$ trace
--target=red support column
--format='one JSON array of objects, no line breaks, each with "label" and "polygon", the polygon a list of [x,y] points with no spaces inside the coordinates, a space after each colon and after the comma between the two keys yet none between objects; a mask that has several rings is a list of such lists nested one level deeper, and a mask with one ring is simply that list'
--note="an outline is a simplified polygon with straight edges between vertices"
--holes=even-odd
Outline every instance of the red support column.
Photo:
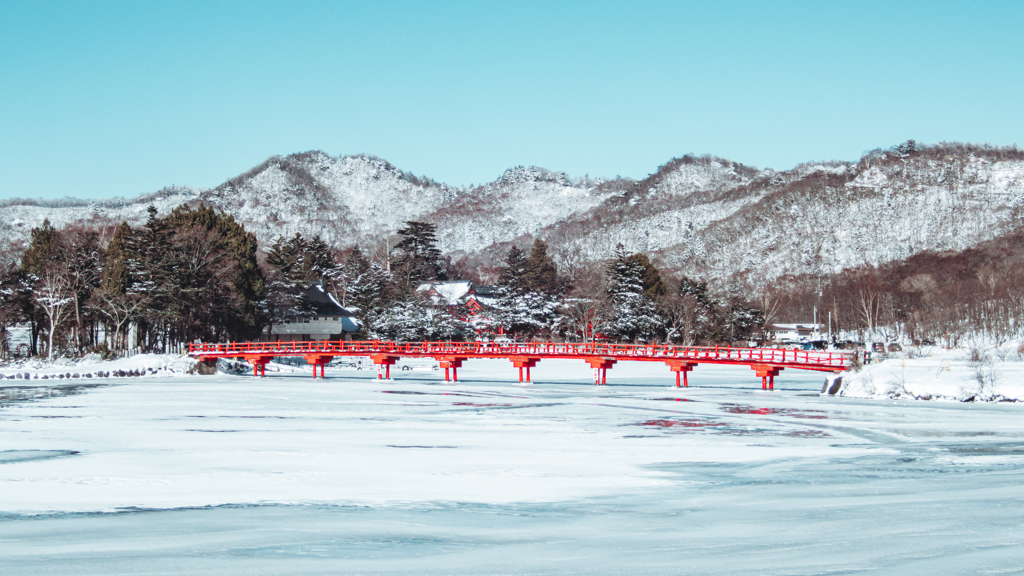
[{"label": "red support column", "polygon": [[755,364],[750,367],[755,371],[757,376],[762,378],[762,390],[774,390],[774,376],[778,375],[783,368],[782,367],[760,364]]},{"label": "red support column", "polygon": [[253,373],[254,377],[259,377],[265,375],[265,365],[274,357],[270,356],[253,354],[243,356],[244,359],[253,366],[254,371]]},{"label": "red support column", "polygon": [[600,385],[607,385],[607,369],[613,366],[617,361],[613,359],[595,357],[590,358],[586,358],[587,363],[593,368],[595,369],[595,384]]},{"label": "red support column", "polygon": [[390,366],[395,364],[399,358],[399,357],[386,354],[374,354],[369,356],[376,366],[377,364],[378,374],[378,379],[382,379],[386,376],[390,380]]},{"label": "red support column", "polygon": [[525,369],[525,382],[531,382],[530,368],[534,367],[540,359],[535,357],[521,356],[512,356],[508,359],[513,363],[513,366],[519,369],[519,382],[524,383],[524,367]]},{"label": "red support column", "polygon": [[436,357],[439,363],[439,366],[445,370],[445,382],[454,380],[457,383],[457,368],[461,367],[462,362],[465,358],[457,357],[446,357]]},{"label": "red support column", "polygon": [[313,375],[315,379],[317,377],[318,367],[321,379],[325,378],[325,365],[330,362],[333,356],[320,354],[311,354],[304,356],[308,363],[314,365]]},{"label": "red support column", "polygon": [[664,361],[676,375],[676,387],[680,387],[680,373],[682,373],[682,383],[684,387],[688,387],[687,373],[695,367],[695,363],[674,359]]}]

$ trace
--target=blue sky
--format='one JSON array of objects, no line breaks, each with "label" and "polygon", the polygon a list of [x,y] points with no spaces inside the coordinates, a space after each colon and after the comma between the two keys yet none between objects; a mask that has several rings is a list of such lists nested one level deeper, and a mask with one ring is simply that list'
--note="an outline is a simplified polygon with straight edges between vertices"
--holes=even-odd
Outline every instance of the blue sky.
[{"label": "blue sky", "polygon": [[173,184],[212,187],[274,155],[320,149],[333,155],[367,153],[383,157],[402,169],[454,184],[483,183],[514,165],[537,165],[575,175],[644,177],[674,156],[709,153],[759,167],[787,168],[811,160],[858,158],[866,150],[898,144],[906,139],[1023,144],[1024,2],[454,2],[0,2],[0,197],[130,197]]}]

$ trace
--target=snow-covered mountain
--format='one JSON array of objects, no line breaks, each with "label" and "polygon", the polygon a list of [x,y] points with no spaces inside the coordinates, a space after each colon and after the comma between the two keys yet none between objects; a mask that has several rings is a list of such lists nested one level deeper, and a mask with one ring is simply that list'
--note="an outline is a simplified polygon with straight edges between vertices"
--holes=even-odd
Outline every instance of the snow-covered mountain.
[{"label": "snow-covered mountain", "polygon": [[8,201],[0,206],[0,241],[19,242],[46,217],[56,226],[142,223],[151,203],[163,214],[179,204],[204,202],[234,215],[265,244],[280,236],[318,234],[339,247],[358,244],[369,250],[394,234],[406,220],[425,220],[437,224],[442,251],[474,263],[494,264],[512,243],[525,244],[537,236],[546,240],[555,252],[591,261],[607,258],[620,241],[631,251],[646,251],[665,267],[712,279],[741,276],[758,283],[791,273],[827,274],[847,267],[904,258],[924,250],[960,250],[1019,228],[1024,197],[1024,152],[1016,148],[958,145],[923,147],[908,146],[868,154],[857,162],[811,162],[787,171],[761,170],[719,158],[687,156],[672,160],[644,180],[577,178],[535,167],[513,167],[491,183],[472,188],[451,186],[405,173],[383,160],[368,155],[333,157],[318,151],[273,158],[213,189],[170,188],[131,200],[94,201]]}]

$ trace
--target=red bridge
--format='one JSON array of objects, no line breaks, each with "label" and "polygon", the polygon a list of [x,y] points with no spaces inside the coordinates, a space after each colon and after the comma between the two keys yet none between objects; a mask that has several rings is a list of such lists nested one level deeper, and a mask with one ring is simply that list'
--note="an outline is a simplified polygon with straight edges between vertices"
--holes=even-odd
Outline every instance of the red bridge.
[{"label": "red bridge", "polygon": [[221,358],[244,359],[253,366],[254,375],[265,375],[265,365],[275,357],[300,356],[314,367],[313,376],[325,377],[324,366],[336,357],[367,356],[377,365],[379,378],[390,377],[390,367],[403,357],[434,358],[444,368],[446,382],[450,377],[457,381],[457,369],[466,361],[473,358],[508,359],[519,371],[520,382],[530,380],[530,369],[543,359],[581,359],[594,369],[595,385],[607,385],[607,370],[620,361],[664,362],[676,376],[676,386],[688,386],[687,373],[699,364],[729,364],[750,366],[762,380],[762,389],[774,389],[774,376],[786,368],[833,372],[841,372],[852,367],[853,354],[848,352],[828,352],[763,348],[701,347],[667,345],[589,344],[537,342],[502,345],[476,342],[314,341],[294,341],[289,342],[199,343],[189,344],[189,355],[208,363]]}]

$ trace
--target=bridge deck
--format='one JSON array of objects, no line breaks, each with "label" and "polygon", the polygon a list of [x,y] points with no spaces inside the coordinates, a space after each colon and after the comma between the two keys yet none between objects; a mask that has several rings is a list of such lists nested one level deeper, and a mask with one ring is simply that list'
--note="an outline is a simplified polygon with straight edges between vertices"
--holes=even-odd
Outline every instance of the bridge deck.
[{"label": "bridge deck", "polygon": [[530,368],[542,359],[583,359],[595,368],[595,378],[606,382],[606,370],[618,361],[666,362],[677,375],[682,371],[684,379],[688,371],[700,363],[750,365],[762,379],[764,385],[784,368],[836,372],[849,369],[853,361],[853,353],[792,350],[773,348],[702,347],[695,346],[538,342],[502,344],[474,342],[326,341],[202,343],[189,344],[189,354],[200,359],[243,358],[254,365],[254,371],[275,356],[302,356],[310,363],[322,367],[334,357],[355,356],[370,356],[377,365],[389,369],[399,357],[424,357],[437,359],[445,369],[447,378],[448,369],[458,370],[462,361],[474,358],[509,359],[521,370],[526,367],[528,381]]}]

